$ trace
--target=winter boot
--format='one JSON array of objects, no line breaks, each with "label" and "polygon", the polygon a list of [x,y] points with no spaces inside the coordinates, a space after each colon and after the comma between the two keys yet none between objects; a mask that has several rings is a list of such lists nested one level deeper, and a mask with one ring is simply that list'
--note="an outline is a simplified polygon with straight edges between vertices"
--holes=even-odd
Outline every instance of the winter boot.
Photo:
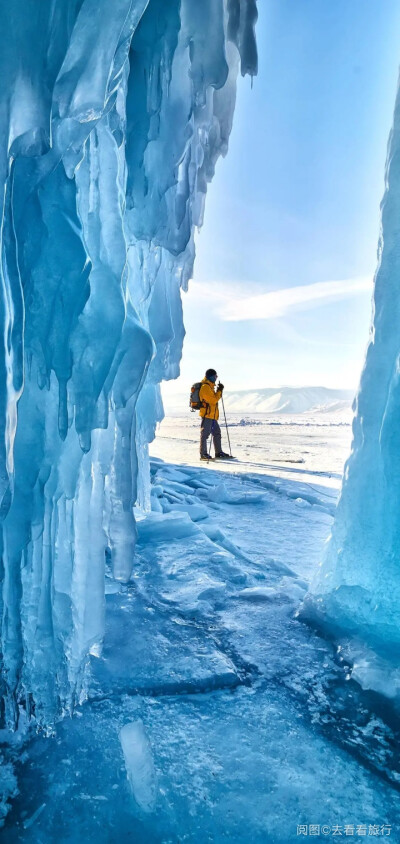
[{"label": "winter boot", "polygon": [[216,459],[220,459],[227,460],[234,459],[231,455],[222,451],[218,453],[215,456]]},{"label": "winter boot", "polygon": [[211,455],[205,454],[207,455],[200,455],[200,460],[203,461],[213,461],[214,459]]}]

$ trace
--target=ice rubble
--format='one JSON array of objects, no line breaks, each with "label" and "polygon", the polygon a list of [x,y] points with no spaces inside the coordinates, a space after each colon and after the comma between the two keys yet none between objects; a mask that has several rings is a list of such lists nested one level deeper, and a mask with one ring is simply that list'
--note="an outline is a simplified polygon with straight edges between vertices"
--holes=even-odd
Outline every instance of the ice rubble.
[{"label": "ice rubble", "polygon": [[[288,479],[278,488],[268,488],[263,501],[242,493],[259,491],[260,476],[229,473],[203,466],[178,468],[154,460],[152,478],[162,506],[179,483],[181,502],[190,502],[201,489],[208,519],[194,523],[191,537],[181,530],[185,520],[158,517],[159,531],[150,541],[139,535],[134,576],[128,585],[109,580],[120,592],[107,595],[105,646],[101,655],[91,655],[92,675],[85,704],[76,708],[75,717],[61,719],[54,725],[54,741],[39,735],[30,740],[18,769],[19,794],[15,796],[2,834],[8,841],[85,841],[134,840],[141,844],[159,841],[229,841],[236,844],[298,841],[297,824],[390,824],[393,839],[400,820],[398,723],[392,728],[367,705],[368,695],[347,680],[347,665],[336,660],[333,646],[293,617],[309,566],[313,571],[331,519],[314,504],[299,515],[295,497],[281,493],[303,485]],[[213,492],[223,478],[233,498],[243,498],[243,504],[214,503]],[[223,549],[223,534],[229,535],[233,550]],[[139,531],[150,515],[139,521]],[[239,551],[245,545],[247,560]]]},{"label": "ice rubble", "polygon": [[386,189],[382,205],[382,222],[375,282],[373,324],[355,410],[352,451],[346,466],[342,491],[331,538],[322,567],[312,585],[303,614],[340,636],[350,637],[346,646],[355,661],[354,674],[365,688],[373,688],[390,696],[399,696],[398,681],[392,671],[400,642],[400,336],[399,328],[400,312],[399,280],[400,264],[400,96],[398,93],[388,153],[386,175]]},{"label": "ice rubble", "polygon": [[90,648],[95,653],[103,634],[105,553],[110,554],[115,580],[127,581],[131,575],[137,530],[133,513],[134,502],[149,506],[147,445],[162,414],[159,381],[178,375],[183,336],[181,293],[191,276],[194,257],[194,228],[202,224],[204,200],[218,157],[226,153],[234,109],[237,72],[255,74],[257,61],[254,34],[257,0],[114,0],[58,0],[46,5],[17,0],[1,5],[0,178],[2,186],[1,265],[1,309],[0,494],[2,517],[2,688],[8,724],[17,722],[19,699],[45,724],[60,710],[71,707],[79,694],[80,670]]}]

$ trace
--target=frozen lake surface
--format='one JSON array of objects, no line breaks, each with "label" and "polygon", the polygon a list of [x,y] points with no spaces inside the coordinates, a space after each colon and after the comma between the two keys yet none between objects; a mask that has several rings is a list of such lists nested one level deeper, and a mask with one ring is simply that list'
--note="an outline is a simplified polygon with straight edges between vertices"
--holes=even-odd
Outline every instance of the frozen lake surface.
[{"label": "frozen lake surface", "polygon": [[10,746],[3,735],[5,760],[13,768],[19,783],[2,831],[2,841],[34,844],[126,841],[164,844],[210,842],[291,844],[306,835],[325,840],[339,836],[400,838],[400,771],[398,722],[389,706],[359,687],[336,646],[298,620],[296,613],[320,559],[332,522],[340,473],[350,442],[349,425],[326,425],[293,419],[281,426],[259,418],[256,425],[238,424],[231,429],[234,448],[243,463],[199,465],[197,454],[198,421],[191,417],[166,419],[153,446],[151,513],[138,512],[138,546],[133,578],[126,587],[106,577],[106,632],[102,654],[93,654],[87,667],[81,701],[74,716],[57,723],[50,738],[22,730]]},{"label": "frozen lake surface", "polygon": [[[306,413],[289,416],[285,414],[274,415],[259,413],[228,413],[228,419],[232,452],[238,459],[233,471],[270,473],[287,478],[311,480],[322,477],[325,485],[339,488],[344,464],[350,450],[351,440],[351,411],[347,410],[339,413]],[[198,414],[189,411],[167,415],[159,427],[156,440],[150,447],[151,454],[167,461],[197,465],[199,453],[199,436],[200,420]],[[224,448],[228,450],[223,414],[219,420],[222,430]],[[224,469],[219,462],[218,469]]]}]

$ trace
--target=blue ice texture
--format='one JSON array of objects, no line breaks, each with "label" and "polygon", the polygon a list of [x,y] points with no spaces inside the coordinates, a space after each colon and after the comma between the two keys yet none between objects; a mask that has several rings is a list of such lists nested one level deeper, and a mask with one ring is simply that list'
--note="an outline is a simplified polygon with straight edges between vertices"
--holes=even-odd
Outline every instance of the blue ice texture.
[{"label": "blue ice texture", "polygon": [[381,209],[381,229],[374,289],[372,327],[358,394],[355,400],[352,451],[345,468],[342,490],[331,535],[322,564],[314,579],[301,614],[343,641],[343,646],[354,665],[353,675],[363,686],[393,697],[400,697],[400,675],[397,656],[400,643],[400,315],[399,283],[400,279],[400,96],[398,92],[395,108],[393,127],[389,141],[386,171],[386,187]]},{"label": "blue ice texture", "polygon": [[[6,725],[17,725],[21,704],[45,727],[81,699],[82,671],[90,654],[98,652],[104,633],[106,558],[116,580],[126,584],[132,575],[137,534],[134,504],[145,510],[150,506],[148,445],[163,414],[159,382],[178,377],[184,332],[180,291],[186,290],[193,271],[195,228],[202,225],[206,192],[219,156],[226,155],[234,110],[237,74],[256,74],[257,60],[255,41],[256,0],[60,0],[15,0],[11,3],[0,1],[0,99],[1,265],[0,423],[1,599],[1,691]],[[135,728],[135,742],[141,746],[146,786],[131,782],[143,803],[152,803],[152,771],[148,768],[146,743],[139,724]],[[131,735],[121,736],[128,763]]]}]

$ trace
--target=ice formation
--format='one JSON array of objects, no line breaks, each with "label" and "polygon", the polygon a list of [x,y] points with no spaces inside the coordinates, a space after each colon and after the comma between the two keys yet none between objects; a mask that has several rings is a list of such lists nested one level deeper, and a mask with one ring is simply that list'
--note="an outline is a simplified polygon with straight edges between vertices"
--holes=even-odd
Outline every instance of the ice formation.
[{"label": "ice formation", "polygon": [[346,465],[342,491],[330,540],[325,558],[307,599],[304,612],[325,628],[329,626],[335,634],[346,634],[354,642],[349,652],[371,654],[367,659],[372,667],[376,659],[393,658],[400,644],[400,330],[400,299],[399,290],[400,268],[400,94],[398,94],[388,152],[385,195],[382,204],[382,219],[375,286],[372,330],[355,409],[352,452]]},{"label": "ice formation", "polygon": [[131,575],[136,534],[133,506],[137,501],[145,508],[149,500],[147,445],[162,414],[159,382],[177,376],[184,333],[180,295],[191,276],[194,257],[194,229],[202,223],[205,194],[219,156],[226,153],[234,109],[237,72],[256,73],[255,25],[257,0],[54,0],[43,4],[18,0],[1,4],[0,178],[2,186],[1,261],[1,390],[0,417],[2,544],[2,690],[7,724],[17,722],[19,701],[45,725],[60,711],[69,710],[80,693],[81,671],[88,653],[99,649],[103,633],[105,556],[109,556],[115,579],[126,582]]}]

